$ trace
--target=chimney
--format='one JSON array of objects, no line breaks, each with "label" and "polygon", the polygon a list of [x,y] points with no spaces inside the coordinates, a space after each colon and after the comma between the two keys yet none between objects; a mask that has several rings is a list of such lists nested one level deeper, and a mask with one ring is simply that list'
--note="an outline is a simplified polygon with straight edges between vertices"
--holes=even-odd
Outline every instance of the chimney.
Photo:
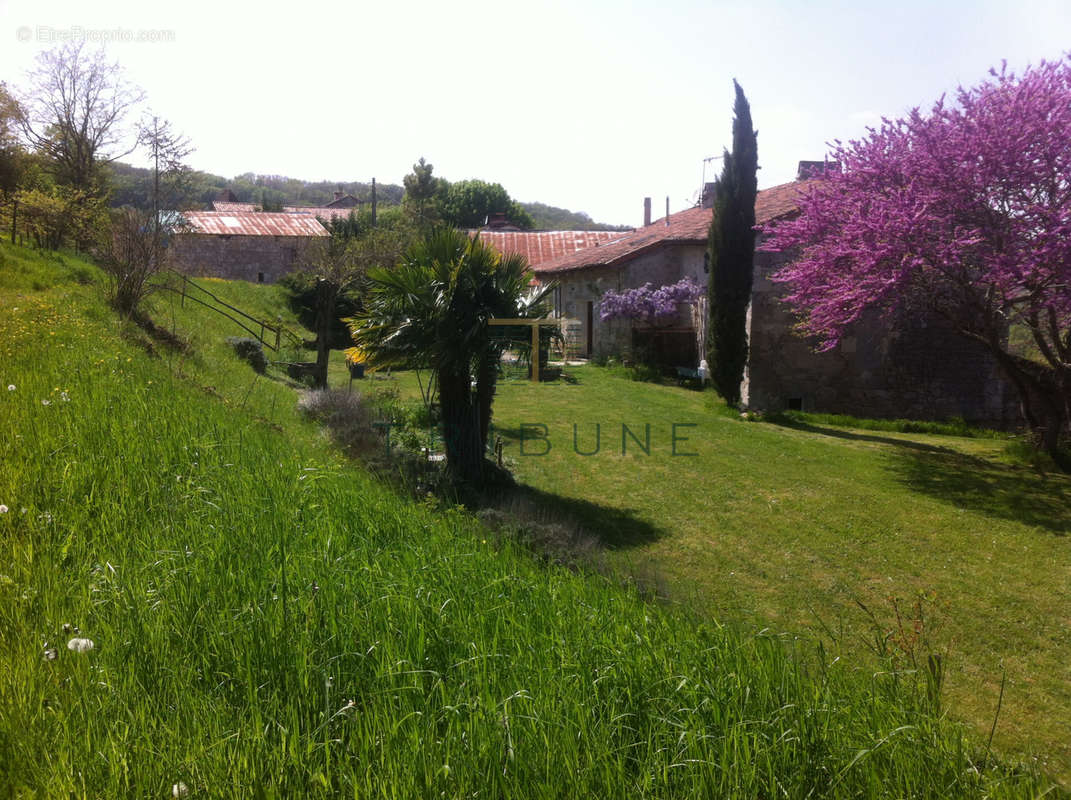
[{"label": "chimney", "polygon": [[668,227],[670,224],[670,200],[669,196],[666,196],[666,202],[665,225]]},{"label": "chimney", "polygon": [[800,181],[823,177],[826,173],[836,173],[840,172],[840,166],[838,161],[799,161],[797,176],[796,180]]},{"label": "chimney", "polygon": [[701,202],[702,208],[707,209],[713,208],[715,200],[715,189],[716,183],[712,182],[709,182],[704,184]]},{"label": "chimney", "polygon": [[652,206],[652,202],[650,197],[644,197],[644,221],[643,223],[644,227],[651,225]]},{"label": "chimney", "polygon": [[504,228],[508,223],[505,212],[494,212],[489,215],[485,225],[490,228]]},{"label": "chimney", "polygon": [[338,190],[337,189],[334,193],[334,200],[336,201],[340,200],[343,196],[343,192]]}]

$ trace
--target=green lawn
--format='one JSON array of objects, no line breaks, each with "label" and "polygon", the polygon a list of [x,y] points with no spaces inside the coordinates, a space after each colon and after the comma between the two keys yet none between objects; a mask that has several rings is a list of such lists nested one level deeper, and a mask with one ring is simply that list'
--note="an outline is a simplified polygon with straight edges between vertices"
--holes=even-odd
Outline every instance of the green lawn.
[{"label": "green lawn", "polygon": [[[615,565],[658,577],[672,597],[716,618],[834,636],[844,652],[856,655],[871,649],[874,629],[860,602],[894,635],[892,648],[943,655],[950,711],[987,735],[995,713],[1003,671],[1007,671],[1004,703],[993,742],[1010,753],[1036,755],[1045,768],[1071,779],[1071,483],[1067,475],[1039,474],[1001,459],[1006,440],[878,432],[811,425],[804,429],[744,421],[714,404],[714,394],[629,381],[611,370],[585,366],[570,370],[574,382],[502,384],[495,408],[495,424],[520,479],[546,497],[549,505],[575,518],[604,542]],[[522,456],[521,425],[545,424],[549,443],[535,440],[543,428],[526,428]],[[650,424],[650,455],[642,452],[631,432],[643,440]],[[601,451],[585,457],[595,446],[595,425],[601,425]],[[894,600],[907,630],[900,635]],[[626,451],[622,456],[622,425],[627,425]],[[916,626],[916,601],[921,599],[922,618]]]},{"label": "green lawn", "polygon": [[[933,797],[1036,797],[1049,782],[964,738],[960,726],[938,714],[916,678],[887,660],[880,671],[846,647],[840,657],[757,621],[765,612],[784,629],[791,619],[735,590],[735,604],[721,604],[696,565],[680,565],[679,597],[711,597],[702,613],[642,601],[615,581],[544,565],[458,508],[443,512],[399,495],[341,456],[323,433],[295,413],[296,388],[276,371],[261,378],[231,353],[227,321],[163,295],[154,300],[153,319],[189,345],[182,353],[117,320],[102,303],[99,272],[69,256],[44,256],[0,246],[0,671],[0,795],[14,797],[168,797],[180,781],[197,797]],[[619,382],[592,371],[573,386],[503,386],[500,408],[504,421],[589,396],[610,417],[627,396],[668,416],[696,412],[694,467],[711,460],[704,437],[717,435],[725,459],[758,435],[817,465],[812,436],[717,418],[700,396]],[[569,459],[547,501],[618,521],[613,557],[668,565],[674,533],[664,522],[682,511],[660,501],[646,521],[649,488],[637,481],[635,457],[614,457],[626,500],[585,500],[569,481]],[[238,305],[289,319],[272,287],[219,286]],[[705,482],[742,507],[749,501],[739,475]],[[561,450],[537,462],[516,459],[534,483]],[[864,444],[830,441],[826,446],[867,456]],[[669,461],[664,471],[678,488],[683,473]]]},{"label": "green lawn", "polygon": [[[943,658],[946,701],[951,714],[972,724],[980,739],[987,739],[1006,674],[1004,694],[993,745],[1017,758],[1037,758],[1044,769],[1071,783],[1071,491],[1070,477],[1019,466],[1005,458],[1006,437],[963,437],[843,428],[821,423],[781,425],[743,421],[708,392],[631,381],[619,370],[589,366],[569,369],[568,380],[538,384],[514,378],[500,383],[494,423],[509,464],[526,487],[525,514],[537,503],[549,519],[576,522],[600,541],[609,565],[710,618],[824,637],[855,658],[873,655],[876,633],[892,634],[885,646],[907,665],[937,653]],[[352,382],[355,391],[370,393],[392,390],[415,402],[420,393],[414,372],[397,372]],[[217,282],[212,291],[238,291],[233,300],[264,294],[270,314],[272,288]],[[335,353],[330,375],[333,386],[350,385],[341,354]],[[650,455],[643,451],[650,425]]]}]

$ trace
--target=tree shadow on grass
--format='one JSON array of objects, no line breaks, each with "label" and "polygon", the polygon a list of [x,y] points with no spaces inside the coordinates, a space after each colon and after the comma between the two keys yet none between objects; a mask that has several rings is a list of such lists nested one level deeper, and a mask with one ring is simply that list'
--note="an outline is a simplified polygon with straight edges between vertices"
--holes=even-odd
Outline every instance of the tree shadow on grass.
[{"label": "tree shadow on grass", "polygon": [[1044,475],[1025,469],[942,449],[935,452],[899,453],[891,466],[898,479],[912,490],[934,497],[957,507],[979,512],[992,517],[1020,522],[1046,530],[1057,536],[1067,536],[1071,531],[1071,483],[1066,476],[1055,474]]},{"label": "tree shadow on grass", "polygon": [[1071,531],[1071,480],[1066,476],[1054,473],[1049,475],[965,454],[952,448],[892,437],[860,433],[795,421],[777,421],[784,427],[843,439],[893,445],[892,471],[902,483],[913,491],[929,495],[957,507],[979,512],[992,517],[1020,522],[1041,528],[1059,536],[1067,536]]},{"label": "tree shadow on grass", "polygon": [[527,485],[520,484],[484,497],[485,507],[501,510],[524,525],[539,528],[541,533],[579,543],[584,550],[594,544],[603,549],[624,549],[643,546],[659,539],[667,532],[640,518],[633,509],[600,504],[550,493]]},{"label": "tree shadow on grass", "polygon": [[950,448],[923,443],[910,440],[874,434],[866,434],[787,419],[771,420],[772,424],[793,429],[847,440],[880,443],[922,452],[957,454],[959,452]]}]

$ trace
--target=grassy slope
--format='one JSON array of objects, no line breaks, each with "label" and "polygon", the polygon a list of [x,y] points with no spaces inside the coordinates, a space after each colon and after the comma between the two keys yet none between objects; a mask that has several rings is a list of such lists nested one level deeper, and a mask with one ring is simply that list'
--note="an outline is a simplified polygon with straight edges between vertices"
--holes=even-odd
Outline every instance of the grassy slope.
[{"label": "grassy slope", "polygon": [[[766,620],[786,630],[832,628],[847,653],[865,652],[874,628],[855,600],[865,603],[887,630],[898,630],[892,598],[910,618],[916,598],[924,597],[922,633],[916,638],[913,620],[906,620],[907,634],[894,636],[920,658],[933,651],[944,655],[952,711],[987,735],[996,708],[1003,667],[1009,676],[995,742],[1009,753],[1039,753],[1045,768],[1071,779],[1071,548],[1071,481],[1064,475],[1041,475],[1000,461],[1001,440],[844,430],[819,426],[803,429],[748,423],[711,407],[711,394],[631,382],[600,368],[581,368],[576,385],[507,383],[500,391],[495,413],[521,478],[580,517],[612,547],[617,562],[655,568],[672,588],[671,594],[721,618]],[[547,423],[553,450],[545,457],[519,457],[517,430],[522,422]],[[629,456],[621,457],[621,423],[639,431],[652,424],[652,454],[645,457],[629,439]],[[699,453],[694,457],[672,457],[670,436],[672,422],[697,423],[679,450]],[[594,447],[594,423],[602,423],[603,451],[587,458],[573,453],[572,423],[579,423],[580,450]],[[545,447],[533,441],[525,447],[536,453]]]},{"label": "grassy slope", "polygon": [[[338,460],[320,436],[293,416],[294,392],[282,382],[256,378],[221,346],[222,322],[179,308],[172,324],[196,332],[197,356],[149,357],[137,331],[124,331],[101,305],[96,288],[73,281],[93,274],[68,258],[50,262],[0,245],[0,414],[4,456],[0,466],[0,613],[0,794],[20,796],[163,796],[180,780],[201,796],[559,797],[820,795],[863,797],[1032,796],[1038,787],[995,766],[976,772],[955,726],[932,718],[902,677],[861,672],[842,659],[809,674],[791,654],[791,641],[764,633],[742,634],[646,604],[603,580],[542,568],[459,513],[436,514],[403,500]],[[69,653],[62,624],[74,624],[97,645],[89,654]]]}]

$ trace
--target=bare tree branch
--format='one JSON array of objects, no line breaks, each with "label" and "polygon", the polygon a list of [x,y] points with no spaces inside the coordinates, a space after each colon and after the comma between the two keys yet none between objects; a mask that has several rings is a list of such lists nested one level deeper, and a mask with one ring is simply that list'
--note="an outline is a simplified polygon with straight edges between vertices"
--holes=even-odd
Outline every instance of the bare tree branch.
[{"label": "bare tree branch", "polygon": [[144,92],[124,79],[119,64],[107,62],[103,49],[91,52],[85,49],[85,41],[67,43],[39,54],[35,68],[29,72],[30,85],[20,119],[22,131],[30,144],[51,160],[58,179],[78,189],[100,192],[97,167],[128,154],[136,147],[136,140],[131,141],[123,124],[128,111],[143,100]]}]

